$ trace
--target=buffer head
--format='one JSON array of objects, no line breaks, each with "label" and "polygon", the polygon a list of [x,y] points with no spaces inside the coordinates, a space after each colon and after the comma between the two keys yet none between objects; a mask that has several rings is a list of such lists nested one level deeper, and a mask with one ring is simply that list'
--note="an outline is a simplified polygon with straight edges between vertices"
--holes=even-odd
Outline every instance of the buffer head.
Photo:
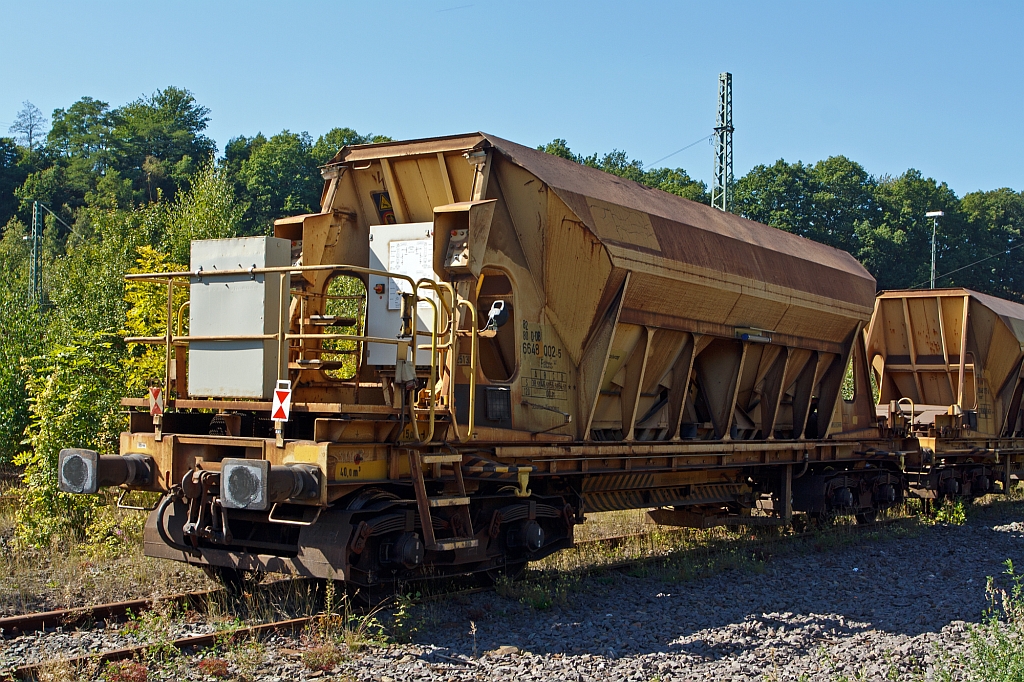
[{"label": "buffer head", "polygon": [[221,503],[227,508],[263,511],[270,507],[269,493],[270,463],[266,460],[231,458],[225,458],[222,462],[221,479]]},{"label": "buffer head", "polygon": [[58,461],[58,481],[60,490],[67,493],[84,494],[92,494],[97,492],[98,486],[98,473],[99,455],[95,451],[75,448],[69,448],[60,450]]}]

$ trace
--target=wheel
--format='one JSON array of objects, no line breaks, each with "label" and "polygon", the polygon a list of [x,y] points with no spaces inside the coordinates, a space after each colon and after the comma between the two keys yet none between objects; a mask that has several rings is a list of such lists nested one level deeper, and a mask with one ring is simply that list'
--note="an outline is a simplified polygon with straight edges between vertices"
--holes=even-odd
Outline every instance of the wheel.
[{"label": "wheel", "polygon": [[202,570],[210,579],[220,583],[229,594],[240,595],[256,587],[265,578],[265,573],[261,570],[248,571],[230,567],[214,566],[203,566]]},{"label": "wheel", "polygon": [[878,515],[878,510],[872,509],[867,511],[856,514],[855,519],[857,523],[862,525],[875,523]]}]

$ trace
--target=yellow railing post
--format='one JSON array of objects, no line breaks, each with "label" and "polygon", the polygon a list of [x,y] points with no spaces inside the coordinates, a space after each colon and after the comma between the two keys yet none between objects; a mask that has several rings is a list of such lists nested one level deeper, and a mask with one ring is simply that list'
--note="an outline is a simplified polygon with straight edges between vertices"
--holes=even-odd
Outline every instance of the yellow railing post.
[{"label": "yellow railing post", "polygon": [[288,360],[289,350],[286,344],[286,333],[284,327],[284,321],[289,311],[291,298],[285,284],[288,280],[285,272],[278,275],[280,279],[279,286],[279,301],[281,308],[278,318],[278,332],[277,337],[278,348],[277,369],[276,373],[278,382],[282,380],[282,362],[284,365],[284,371],[286,375],[288,371]]},{"label": "yellow railing post", "polygon": [[[437,340],[439,329],[439,306],[429,298],[424,297],[419,300],[425,301],[431,305],[434,317],[433,330],[431,336],[431,353],[430,376],[428,387],[430,399],[429,404],[429,424],[426,438],[419,439],[421,443],[429,442],[433,439],[435,427],[436,393],[437,359],[438,350],[437,345]],[[418,344],[414,344],[414,363],[416,351],[420,349]]]},{"label": "yellow railing post", "polygon": [[167,306],[167,315],[165,335],[166,346],[165,353],[164,401],[166,406],[169,401],[170,397],[170,374],[169,370],[170,366],[172,347],[174,311],[173,310],[173,301],[174,279],[168,279],[167,284],[168,295]]},{"label": "yellow railing post", "polygon": [[[470,364],[470,371],[467,440],[475,437],[474,431],[475,421],[475,406],[476,396],[475,392],[478,357],[478,321],[477,310],[473,303],[465,299],[460,298],[457,302],[457,306],[465,306],[471,313],[471,323],[469,331],[471,341]],[[453,335],[456,331],[453,325]],[[455,421],[453,411],[453,422]]]}]

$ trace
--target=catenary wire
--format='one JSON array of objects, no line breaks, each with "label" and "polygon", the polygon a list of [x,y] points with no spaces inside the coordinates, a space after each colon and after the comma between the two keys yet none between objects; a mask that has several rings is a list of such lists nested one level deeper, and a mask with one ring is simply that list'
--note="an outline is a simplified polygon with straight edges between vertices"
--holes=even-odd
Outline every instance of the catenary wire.
[{"label": "catenary wire", "polygon": [[647,168],[652,168],[662,162],[675,156],[681,152],[685,152],[689,148],[715,136],[715,133],[711,133],[710,135],[706,135],[694,142],[691,142],[679,150],[677,150],[668,156],[667,157],[663,157],[652,163]]},{"label": "catenary wire", "polygon": [[[935,277],[936,280],[944,278],[950,275],[996,257],[1007,254],[1012,251],[1023,246],[1024,246],[1024,241],[1003,251],[997,252],[979,260],[943,274]],[[930,283],[931,279],[927,280],[909,288],[914,289]]]}]

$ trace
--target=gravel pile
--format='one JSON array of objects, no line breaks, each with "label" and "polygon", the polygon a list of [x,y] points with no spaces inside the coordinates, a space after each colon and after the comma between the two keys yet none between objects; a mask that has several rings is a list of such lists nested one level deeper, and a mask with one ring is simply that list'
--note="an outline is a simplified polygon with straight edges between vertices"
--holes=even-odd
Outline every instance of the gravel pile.
[{"label": "gravel pile", "polygon": [[[308,670],[300,657],[309,644],[299,637],[275,636],[269,639],[251,678],[271,682],[298,679],[323,679],[395,682],[430,680],[663,680],[833,680],[845,677],[910,679],[930,670],[938,661],[964,650],[970,622],[978,622],[986,605],[986,577],[1002,575],[1006,558],[1024,564],[1024,523],[1012,519],[1021,515],[1021,505],[1001,505],[999,514],[975,515],[963,526],[936,525],[896,539],[866,540],[836,548],[820,546],[807,553],[772,558],[762,564],[688,581],[670,581],[620,572],[591,576],[571,586],[553,606],[539,609],[492,592],[415,606],[407,620],[408,644],[368,647],[348,655],[328,672]],[[35,659],[34,650],[74,652],[121,644],[101,631],[96,640],[85,633],[31,636],[0,642],[0,667]],[[193,677],[179,665],[171,676],[151,669],[150,679]]]}]

